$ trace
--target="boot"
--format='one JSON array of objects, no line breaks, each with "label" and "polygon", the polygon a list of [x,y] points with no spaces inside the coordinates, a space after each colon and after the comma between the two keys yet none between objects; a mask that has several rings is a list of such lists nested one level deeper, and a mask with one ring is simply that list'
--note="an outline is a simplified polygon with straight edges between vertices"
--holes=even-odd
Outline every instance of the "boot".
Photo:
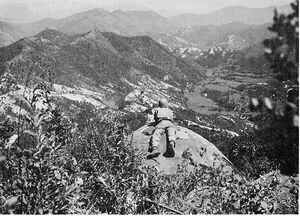
[{"label": "boot", "polygon": [[153,146],[155,147],[152,147],[152,151],[150,153],[147,157],[147,159],[151,159],[159,156],[160,152],[157,146]]},{"label": "boot", "polygon": [[167,150],[164,154],[165,157],[174,157],[175,155],[175,141],[170,141],[170,142],[167,146]]}]

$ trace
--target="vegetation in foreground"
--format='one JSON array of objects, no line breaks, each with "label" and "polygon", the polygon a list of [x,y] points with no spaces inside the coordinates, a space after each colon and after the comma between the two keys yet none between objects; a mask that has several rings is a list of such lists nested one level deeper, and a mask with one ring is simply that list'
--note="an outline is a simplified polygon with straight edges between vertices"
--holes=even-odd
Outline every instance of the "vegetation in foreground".
[{"label": "vegetation in foreground", "polygon": [[[130,131],[140,126],[138,121],[131,121],[130,117],[122,115],[112,115],[111,111],[97,111],[87,104],[82,104],[83,109],[79,109],[70,117],[64,117],[57,108],[53,108],[49,101],[45,100],[47,92],[36,89],[31,100],[21,99],[23,106],[27,106],[28,114],[19,117],[19,123],[8,119],[1,123],[1,176],[0,193],[2,205],[1,213],[33,214],[64,213],[88,214],[101,213],[124,214],[168,213],[181,212],[186,214],[193,213],[214,213],[218,214],[231,213],[297,213],[297,205],[298,187],[295,183],[291,189],[293,199],[283,202],[281,194],[277,194],[280,183],[280,175],[276,172],[261,181],[250,181],[239,175],[209,168],[198,166],[193,173],[186,172],[184,163],[178,170],[178,174],[166,176],[152,168],[143,166],[143,155],[137,155],[125,138]],[[45,109],[37,109],[38,101],[44,101]],[[124,126],[123,121],[135,123]]]}]

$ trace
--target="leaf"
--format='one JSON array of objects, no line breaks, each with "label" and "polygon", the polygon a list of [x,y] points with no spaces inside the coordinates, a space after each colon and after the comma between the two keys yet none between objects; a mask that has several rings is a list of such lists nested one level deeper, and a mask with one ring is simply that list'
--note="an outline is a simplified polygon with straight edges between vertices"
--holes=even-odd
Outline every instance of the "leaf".
[{"label": "leaf", "polygon": [[61,175],[59,171],[57,169],[56,171],[55,169],[54,174],[57,179],[61,179]]},{"label": "leaf", "polygon": [[2,155],[0,157],[0,163],[5,161],[6,160],[6,156]]},{"label": "leaf", "polygon": [[108,186],[106,182],[105,183],[105,179],[99,176],[98,175],[98,180],[106,187],[108,188]]},{"label": "leaf", "polygon": [[43,114],[40,115],[41,112],[39,112],[36,117],[38,118],[35,120],[35,126],[37,127],[41,125],[41,123],[44,119],[45,115]]},{"label": "leaf", "polygon": [[34,116],[33,120],[35,128],[36,127],[38,127],[37,123],[38,121],[38,119],[41,113],[41,111],[40,111]]},{"label": "leaf", "polygon": [[265,48],[265,53],[270,54],[272,53],[272,49],[268,48]]},{"label": "leaf", "polygon": [[11,136],[6,145],[5,148],[11,148],[12,144],[14,144],[18,137],[18,135],[17,134],[13,134],[15,135]]},{"label": "leaf", "polygon": [[235,209],[239,209],[240,207],[240,200],[237,200],[233,205]]},{"label": "leaf", "polygon": [[17,196],[13,197],[12,197],[6,200],[3,205],[5,207],[11,208],[15,206],[17,204],[18,198]]},{"label": "leaf", "polygon": [[254,107],[257,107],[259,104],[259,102],[257,98],[251,98],[251,102]]},{"label": "leaf", "polygon": [[276,201],[273,203],[273,212],[275,212],[275,211],[278,207],[278,205]]},{"label": "leaf", "polygon": [[75,185],[70,185],[72,186],[67,186],[66,189],[66,194],[65,192],[66,197],[70,192],[72,192],[75,187],[73,186]]},{"label": "leaf", "polygon": [[264,201],[261,202],[261,206],[264,210],[268,210],[268,204]]},{"label": "leaf", "polygon": [[43,131],[43,129],[41,125],[37,126],[39,127],[38,131],[38,135],[41,136]]},{"label": "leaf", "polygon": [[298,115],[294,115],[293,118],[293,124],[295,127],[299,127],[299,116]]},{"label": "leaf", "polygon": [[34,137],[38,136],[38,134],[33,132],[34,131],[28,130],[24,130],[23,133],[26,133],[32,136],[36,136]]},{"label": "leaf", "polygon": [[26,206],[28,203],[25,197],[24,198],[23,196],[22,201]]},{"label": "leaf", "polygon": [[72,156],[73,165],[76,166],[78,164],[76,159],[73,157]]},{"label": "leaf", "polygon": [[80,207],[84,205],[86,203],[82,202],[77,202],[78,206],[80,206]]},{"label": "leaf", "polygon": [[24,116],[28,122],[32,123],[32,125],[34,121],[32,117],[26,113],[25,112]]},{"label": "leaf", "polygon": [[263,101],[265,105],[267,108],[267,109],[272,110],[273,108],[272,104],[269,98],[264,98]]},{"label": "leaf", "polygon": [[79,185],[83,185],[83,183],[84,183],[82,178],[80,176],[78,179],[77,177],[76,183]]},{"label": "leaf", "polygon": [[17,97],[16,98],[23,102],[24,102],[25,106],[26,105],[31,111],[32,107],[28,100],[21,95],[17,94],[13,96]]}]

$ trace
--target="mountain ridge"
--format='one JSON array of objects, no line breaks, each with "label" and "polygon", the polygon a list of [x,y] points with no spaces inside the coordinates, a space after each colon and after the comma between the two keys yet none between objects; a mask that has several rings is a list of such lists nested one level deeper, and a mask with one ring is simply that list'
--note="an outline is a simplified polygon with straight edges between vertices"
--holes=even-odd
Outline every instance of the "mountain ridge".
[{"label": "mountain ridge", "polygon": [[164,34],[150,34],[154,39],[163,45],[169,48],[172,52],[177,49],[190,49],[191,52],[199,52],[204,49],[207,49],[219,47],[223,49],[234,49],[238,50],[246,47],[251,46],[262,43],[264,39],[272,37],[274,35],[267,29],[272,23],[258,24],[245,24],[241,22],[234,21],[234,22],[229,23],[217,26],[211,25],[204,25],[181,28],[177,33],[172,35]]},{"label": "mountain ridge", "polygon": [[276,7],[280,11],[284,13],[290,11],[290,5],[279,6],[281,7],[272,6],[261,8],[253,8],[242,6],[228,6],[208,14],[202,14],[188,13],[182,14],[175,16],[169,18],[170,21],[176,23],[182,27],[198,25],[220,25],[228,23],[235,21],[239,21],[248,24],[255,24],[271,22],[274,14],[274,10]]},{"label": "mountain ridge", "polygon": [[[170,53],[167,49],[163,47],[148,36],[143,36],[127,37],[108,32],[100,32],[95,30],[82,34],[66,34],[54,29],[49,28],[31,37],[24,38],[8,46],[0,48],[0,76],[9,71],[20,83],[34,85],[36,80],[43,80],[50,83],[66,86],[68,88],[83,88],[90,91],[99,92],[106,97],[114,95],[116,100],[127,97],[137,97],[136,94],[154,103],[156,101],[150,98],[157,98],[162,94],[168,97],[169,93],[175,89],[178,93],[169,95],[174,95],[176,103],[181,103],[180,94],[180,89],[185,88],[188,82],[196,82],[201,80],[204,75],[202,68],[195,63],[188,62]],[[102,102],[105,98],[102,97],[98,99]],[[136,100],[137,103],[144,104]],[[26,80],[30,80],[29,84]]]},{"label": "mountain ridge", "polygon": [[[0,37],[0,46],[5,46],[23,37],[34,35],[46,28],[49,27],[55,28],[62,32],[75,33],[84,33],[96,28],[101,31],[106,31],[129,36],[132,35],[159,34],[176,34],[176,32],[182,28],[187,28],[188,26],[211,25],[221,25],[235,21],[246,23],[264,23],[272,21],[273,13],[272,7],[262,8],[254,8],[242,7],[245,11],[241,11],[240,7],[233,6],[224,8],[209,14],[183,14],[173,17],[167,18],[151,10],[143,11],[127,11],[117,10],[110,12],[100,8],[96,8],[82,12],[76,13],[63,18],[48,18],[35,22],[18,24],[6,22],[5,25],[10,27],[8,28],[0,25],[0,33],[3,37]],[[287,6],[281,6],[279,10],[287,10]],[[229,11],[233,9],[235,12]]]}]

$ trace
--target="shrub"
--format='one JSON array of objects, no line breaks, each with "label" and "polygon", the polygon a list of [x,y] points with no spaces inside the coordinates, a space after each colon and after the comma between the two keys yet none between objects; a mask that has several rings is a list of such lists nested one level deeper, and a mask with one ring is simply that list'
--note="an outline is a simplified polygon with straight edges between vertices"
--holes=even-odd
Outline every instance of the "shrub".
[{"label": "shrub", "polygon": [[38,87],[34,89],[33,96],[29,101],[21,97],[20,98],[28,107],[31,112],[20,117],[20,121],[16,123],[14,128],[7,131],[10,135],[9,139],[7,135],[2,136],[0,148],[3,160],[1,162],[1,180],[0,189],[2,200],[4,204],[1,208],[1,212],[11,211],[11,207],[15,207],[14,213],[44,214],[45,213],[65,213],[68,207],[67,194],[65,187],[71,184],[71,179],[67,172],[64,168],[60,159],[62,152],[62,148],[66,143],[68,136],[66,125],[64,125],[57,111],[51,107],[48,101],[44,101],[47,106],[47,109],[38,109],[37,103],[41,98],[41,94],[46,93],[43,89],[41,91]]}]

